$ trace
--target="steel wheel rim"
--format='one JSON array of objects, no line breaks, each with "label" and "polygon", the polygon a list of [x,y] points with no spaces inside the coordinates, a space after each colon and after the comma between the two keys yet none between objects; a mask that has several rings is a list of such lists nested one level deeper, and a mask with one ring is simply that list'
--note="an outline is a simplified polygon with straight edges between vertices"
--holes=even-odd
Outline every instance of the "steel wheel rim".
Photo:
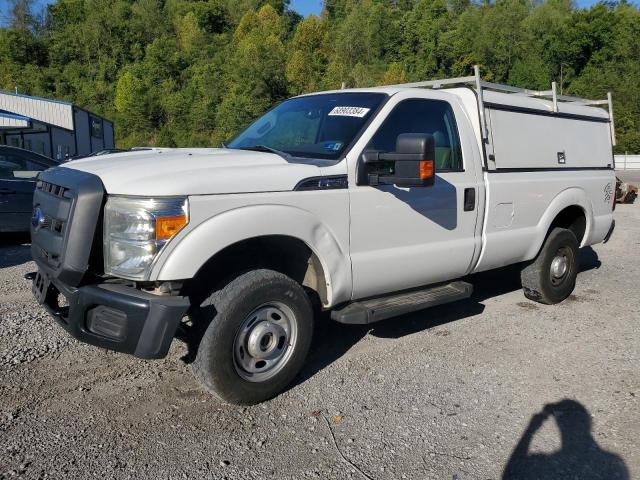
[{"label": "steel wheel rim", "polygon": [[560,247],[552,260],[550,266],[550,279],[553,286],[560,286],[568,277],[573,268],[573,251],[568,247]]},{"label": "steel wheel rim", "polygon": [[233,348],[234,365],[237,372],[243,379],[252,382],[261,382],[271,378],[281,371],[292,355],[297,338],[297,325],[293,311],[287,306],[280,302],[269,302],[259,306],[246,316],[241,325],[235,338]]}]

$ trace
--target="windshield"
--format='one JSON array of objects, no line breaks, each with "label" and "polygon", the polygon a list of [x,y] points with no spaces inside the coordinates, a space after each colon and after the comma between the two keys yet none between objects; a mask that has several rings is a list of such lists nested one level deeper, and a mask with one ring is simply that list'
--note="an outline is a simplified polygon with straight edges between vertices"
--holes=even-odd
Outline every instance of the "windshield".
[{"label": "windshield", "polygon": [[231,142],[227,147],[238,149],[260,148],[277,150],[295,157],[313,158],[337,160],[356,137],[367,121],[382,102],[386,95],[379,93],[335,93],[298,97],[285,101],[261,117]]}]

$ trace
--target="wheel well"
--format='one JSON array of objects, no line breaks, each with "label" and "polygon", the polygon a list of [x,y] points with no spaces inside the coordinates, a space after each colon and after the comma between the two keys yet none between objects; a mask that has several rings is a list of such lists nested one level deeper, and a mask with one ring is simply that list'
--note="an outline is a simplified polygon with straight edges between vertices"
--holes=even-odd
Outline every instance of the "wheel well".
[{"label": "wheel well", "polygon": [[211,290],[226,284],[239,274],[257,268],[267,268],[285,274],[312,292],[323,305],[328,303],[325,274],[319,259],[306,243],[297,238],[283,235],[271,235],[252,238],[230,245],[214,255],[201,267],[196,275],[185,286],[190,297],[204,300]]},{"label": "wheel well", "polygon": [[579,245],[581,245],[586,229],[586,217],[583,209],[578,206],[574,205],[561,210],[551,224],[547,236],[554,228],[558,227],[568,229],[573,232],[577,239]]}]

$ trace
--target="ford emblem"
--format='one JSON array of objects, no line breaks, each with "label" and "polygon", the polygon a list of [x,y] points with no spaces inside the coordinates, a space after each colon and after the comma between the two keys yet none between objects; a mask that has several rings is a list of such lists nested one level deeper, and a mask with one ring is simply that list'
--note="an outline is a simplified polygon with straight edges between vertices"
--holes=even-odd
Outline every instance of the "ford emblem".
[{"label": "ford emblem", "polygon": [[31,219],[31,223],[32,227],[36,230],[40,228],[44,224],[45,220],[45,216],[40,207],[36,207],[33,212]]}]

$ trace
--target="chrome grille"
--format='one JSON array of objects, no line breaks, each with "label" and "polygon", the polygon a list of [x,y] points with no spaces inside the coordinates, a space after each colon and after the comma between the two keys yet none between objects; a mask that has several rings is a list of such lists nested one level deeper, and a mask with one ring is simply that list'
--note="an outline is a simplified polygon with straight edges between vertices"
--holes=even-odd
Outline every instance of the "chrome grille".
[{"label": "chrome grille", "polygon": [[56,167],[40,173],[33,199],[33,214],[31,230],[32,246],[32,255],[39,268],[45,271],[52,278],[70,286],[79,286],[89,267],[93,247],[97,242],[95,237],[96,229],[100,222],[104,188],[99,178],[92,174],[70,168]]},{"label": "chrome grille", "polygon": [[[60,263],[65,234],[65,228],[71,214],[71,203],[73,196],[73,191],[69,188],[46,181],[40,180],[36,183],[36,196],[38,200],[33,204],[42,216],[41,221],[36,225],[34,224],[32,231],[33,245],[40,256],[49,266],[56,268]],[[48,232],[48,236],[42,236]]]}]

